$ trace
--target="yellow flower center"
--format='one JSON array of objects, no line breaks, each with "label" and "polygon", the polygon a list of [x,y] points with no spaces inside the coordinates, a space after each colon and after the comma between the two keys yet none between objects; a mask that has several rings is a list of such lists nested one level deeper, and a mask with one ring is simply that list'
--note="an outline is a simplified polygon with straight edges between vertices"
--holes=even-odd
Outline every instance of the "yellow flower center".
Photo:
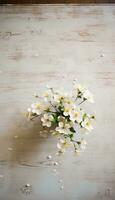
[{"label": "yellow flower center", "polygon": [[88,122],[87,121],[86,126],[90,126],[90,122]]},{"label": "yellow flower center", "polygon": [[44,110],[48,111],[46,112],[50,111],[50,107],[48,106],[46,106]]},{"label": "yellow flower center", "polygon": [[36,104],[35,107],[36,109],[40,109],[41,105],[40,107],[40,104]]},{"label": "yellow flower center", "polygon": [[60,100],[63,100],[65,98],[62,96],[61,95]]},{"label": "yellow flower center", "polygon": [[74,117],[78,117],[78,112],[75,112],[74,115]]},{"label": "yellow flower center", "polygon": [[65,112],[69,112],[69,108],[65,108],[64,111]]},{"label": "yellow flower center", "polygon": [[44,98],[45,96],[46,98],[50,96],[49,95],[47,92],[44,94]]},{"label": "yellow flower center", "polygon": [[64,101],[68,104],[71,104],[71,101],[69,100]]}]

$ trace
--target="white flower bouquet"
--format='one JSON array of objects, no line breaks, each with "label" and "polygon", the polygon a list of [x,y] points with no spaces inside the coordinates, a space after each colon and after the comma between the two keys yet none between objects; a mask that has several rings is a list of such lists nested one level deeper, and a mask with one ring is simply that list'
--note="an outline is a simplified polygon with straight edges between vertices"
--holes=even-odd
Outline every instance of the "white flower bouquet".
[{"label": "white flower bouquet", "polygon": [[93,103],[93,96],[90,92],[89,90],[77,83],[77,81],[73,81],[73,88],[72,92],[66,93],[61,91],[55,90],[55,89],[51,87],[47,87],[47,90],[41,95],[40,96],[36,94],[35,96],[37,100],[36,101],[36,102],[31,105],[27,112],[27,117],[31,120],[35,118],[36,117],[40,116],[41,121],[43,127],[52,127],[53,131],[51,130],[52,135],[54,135],[58,137],[58,144],[57,142],[58,153],[62,153],[64,152],[66,147],[72,145],[73,145],[75,152],[79,152],[84,149],[87,143],[86,142],[82,137],[83,133],[86,133],[91,132],[92,128],[93,130],[92,122],[95,118],[93,114],[89,114],[82,108],[83,103],[88,102]]}]

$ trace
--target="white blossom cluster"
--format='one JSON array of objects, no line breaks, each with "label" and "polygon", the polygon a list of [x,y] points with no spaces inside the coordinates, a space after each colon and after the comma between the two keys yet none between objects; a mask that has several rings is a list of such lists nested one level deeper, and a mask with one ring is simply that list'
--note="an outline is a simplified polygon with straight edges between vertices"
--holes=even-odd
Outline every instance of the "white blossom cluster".
[{"label": "white blossom cluster", "polygon": [[[92,122],[95,117],[91,114],[88,114],[82,107],[83,103],[87,102],[94,103],[93,96],[90,91],[83,86],[77,83],[77,81],[74,81],[72,91],[68,93],[66,93],[62,91],[55,90],[55,89],[51,87],[47,87],[46,91],[42,94],[40,96],[36,94],[35,96],[37,100],[36,102],[32,104],[28,110],[27,115],[29,119],[32,119],[36,117],[40,116],[43,128],[44,127],[53,127],[54,129],[55,130],[51,133],[54,135],[58,137],[58,141],[57,146],[59,154],[60,153],[64,152],[66,147],[72,144],[74,148],[75,152],[79,152],[84,149],[87,143],[86,142],[82,137],[82,133],[86,133],[91,132],[92,128],[93,130]],[[80,129],[82,129],[81,138],[80,135]]]}]

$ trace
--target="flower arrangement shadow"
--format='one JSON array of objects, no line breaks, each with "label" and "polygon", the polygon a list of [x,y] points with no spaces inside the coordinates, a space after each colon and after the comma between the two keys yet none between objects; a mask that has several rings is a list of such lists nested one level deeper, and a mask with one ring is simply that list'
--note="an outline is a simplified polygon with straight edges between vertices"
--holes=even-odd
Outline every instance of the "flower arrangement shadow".
[{"label": "flower arrangement shadow", "polygon": [[[17,121],[15,122],[11,131],[12,144],[11,159],[11,163],[13,164],[17,164],[30,167],[38,167],[42,165],[42,164],[46,164],[45,161],[45,156],[43,160],[40,155],[42,154],[42,148],[43,144],[45,147],[46,139],[48,139],[50,137],[48,129],[45,129],[45,132],[43,137],[41,134],[41,130],[42,132],[43,128],[41,125],[40,120],[39,118],[35,120],[30,123],[28,123],[27,119],[24,117],[23,116],[20,120],[18,117],[18,123]],[[44,153],[45,155],[45,150]]]}]

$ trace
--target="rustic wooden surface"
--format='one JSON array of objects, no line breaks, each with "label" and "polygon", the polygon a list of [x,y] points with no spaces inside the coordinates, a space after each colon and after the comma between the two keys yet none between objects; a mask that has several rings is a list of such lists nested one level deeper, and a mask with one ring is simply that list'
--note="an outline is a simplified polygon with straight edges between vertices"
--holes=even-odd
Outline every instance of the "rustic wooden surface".
[{"label": "rustic wooden surface", "polygon": [[111,3],[115,3],[115,0],[0,0],[0,4],[59,4],[59,3],[63,4],[67,3],[68,4],[93,4],[98,3],[96,4]]},{"label": "rustic wooden surface", "polygon": [[68,4],[93,4],[97,3],[95,4],[111,3],[115,3],[115,0],[0,0],[0,4],[61,4],[59,3],[63,4],[67,3]]},{"label": "rustic wooden surface", "polygon": [[[39,200],[115,200],[115,132],[114,128],[115,124],[115,6],[104,5],[98,6],[56,5],[20,6],[7,5],[0,7],[0,200]],[[78,157],[73,156],[72,151],[55,160],[60,160],[61,164],[57,168],[58,173],[55,175],[55,167],[50,167],[44,162],[48,154],[54,155],[56,142],[54,139],[50,138],[43,139],[39,137],[39,133],[40,127],[37,121],[29,123],[22,114],[33,100],[33,93],[44,88],[47,83],[53,85],[67,88],[73,78],[78,78],[79,81],[89,86],[92,91],[95,95],[95,104],[90,107],[96,112],[97,121],[93,133],[87,139],[89,144],[85,152]],[[32,190],[31,194],[26,196],[20,189],[26,183],[32,184]],[[60,190],[59,178],[63,179],[64,190]]]}]

